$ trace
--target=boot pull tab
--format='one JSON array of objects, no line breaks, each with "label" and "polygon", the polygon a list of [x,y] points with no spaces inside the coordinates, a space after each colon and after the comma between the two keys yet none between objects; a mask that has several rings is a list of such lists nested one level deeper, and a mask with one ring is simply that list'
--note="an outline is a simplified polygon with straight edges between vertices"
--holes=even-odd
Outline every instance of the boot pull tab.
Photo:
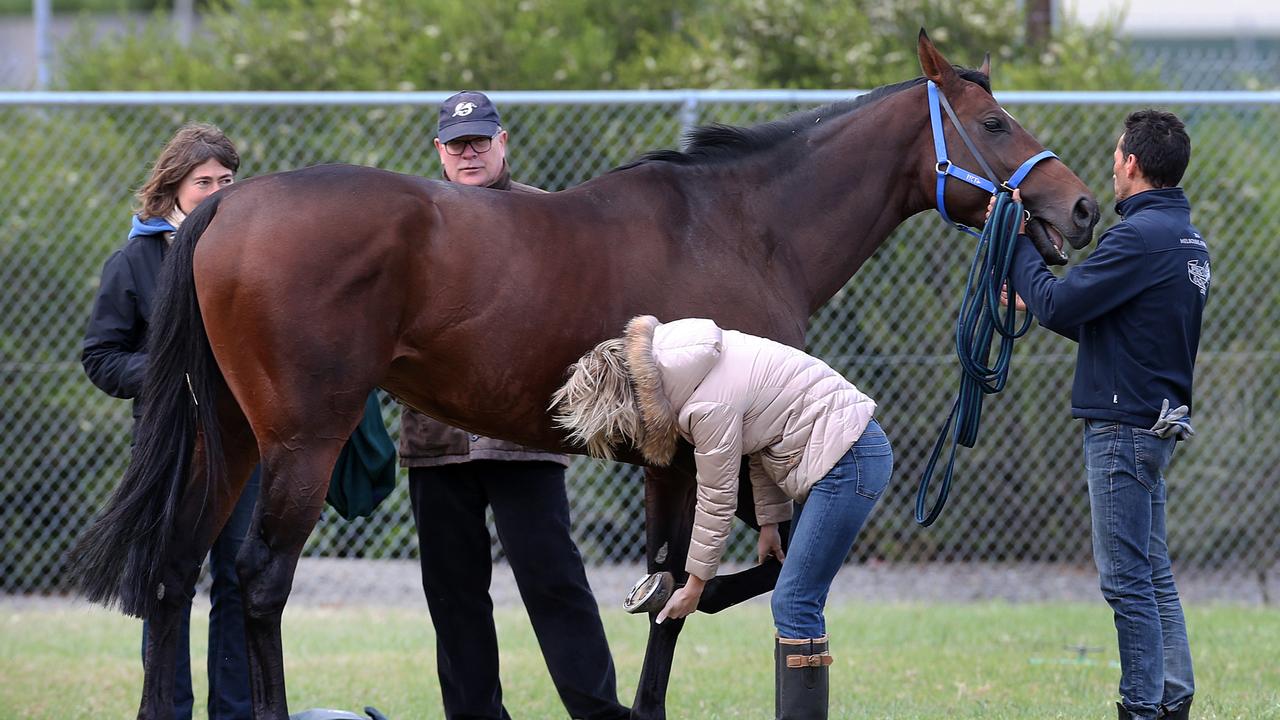
[{"label": "boot pull tab", "polygon": [[810,655],[786,655],[786,666],[789,668],[798,668],[828,666],[833,663],[833,658],[827,650],[822,652]]}]

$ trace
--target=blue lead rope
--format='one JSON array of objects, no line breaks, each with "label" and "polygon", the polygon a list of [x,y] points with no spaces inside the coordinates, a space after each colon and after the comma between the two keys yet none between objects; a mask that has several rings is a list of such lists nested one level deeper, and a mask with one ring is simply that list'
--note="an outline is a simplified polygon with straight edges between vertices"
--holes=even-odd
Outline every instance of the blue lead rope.
[{"label": "blue lead rope", "polygon": [[[921,480],[916,501],[915,520],[923,526],[930,526],[943,510],[951,488],[957,446],[973,447],[977,438],[984,394],[1000,393],[1007,381],[1014,340],[1028,332],[1032,319],[1029,313],[1018,328],[1010,294],[1009,305],[1001,306],[1000,295],[1007,282],[1016,239],[1023,214],[1022,204],[1014,201],[1010,192],[997,193],[994,209],[982,232],[969,273],[956,325],[956,349],[963,372],[959,390],[951,411],[941,431]],[[951,440],[949,457],[935,503],[926,516],[927,497],[933,475],[949,436]],[[990,364],[993,338],[998,333],[1000,337],[998,353],[994,364]]]}]

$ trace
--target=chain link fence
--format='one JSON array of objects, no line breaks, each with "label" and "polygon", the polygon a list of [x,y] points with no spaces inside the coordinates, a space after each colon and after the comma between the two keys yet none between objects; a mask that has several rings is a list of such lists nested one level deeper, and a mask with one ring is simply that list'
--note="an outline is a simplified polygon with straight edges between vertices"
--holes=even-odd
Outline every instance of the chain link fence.
[{"label": "chain link fence", "polygon": [[[0,593],[56,592],[61,556],[123,474],[129,456],[130,404],[107,397],[88,382],[78,361],[82,336],[103,261],[127,236],[130,197],[168,136],[185,120],[213,121],[222,127],[242,150],[241,178],[323,162],[359,163],[434,177],[440,173],[432,143],[438,95],[0,95],[0,394]],[[1090,563],[1088,504],[1082,469],[1080,428],[1068,415],[1075,346],[1040,328],[1017,346],[1009,389],[987,400],[979,446],[962,452],[950,504],[938,523],[924,530],[912,521],[915,486],[955,393],[958,377],[952,329],[974,243],[927,213],[909,220],[811,321],[810,348],[880,402],[879,416],[896,447],[897,475],[853,555],[859,563],[1009,562],[1084,566]],[[1275,419],[1280,416],[1280,198],[1279,95],[1065,94],[1012,93],[1000,96],[1008,109],[1090,185],[1106,210],[1100,228],[1112,224],[1111,152],[1127,111],[1150,104],[1169,108],[1185,119],[1196,147],[1185,185],[1214,256],[1214,282],[1198,361],[1196,439],[1180,447],[1170,472],[1170,548],[1181,571],[1273,572],[1280,569],[1280,444]],[[778,118],[790,111],[846,97],[846,92],[494,93],[511,135],[513,177],[552,190],[573,186],[651,149],[677,146],[681,133],[695,123],[752,124]],[[643,474],[634,467],[578,458],[568,473],[575,534],[588,563],[597,566],[643,560]],[[346,522],[327,509],[305,552],[308,558],[399,560],[417,557],[416,539],[402,470],[400,486],[369,518]],[[754,551],[754,538],[738,527],[727,559],[745,563]],[[383,414],[394,437],[398,432],[399,408],[387,399]]]}]

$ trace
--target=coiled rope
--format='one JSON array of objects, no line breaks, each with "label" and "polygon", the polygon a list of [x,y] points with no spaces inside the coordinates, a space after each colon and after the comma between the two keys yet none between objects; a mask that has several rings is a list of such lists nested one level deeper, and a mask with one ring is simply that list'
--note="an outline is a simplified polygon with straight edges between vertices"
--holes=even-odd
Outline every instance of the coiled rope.
[{"label": "coiled rope", "polygon": [[[951,489],[957,446],[973,447],[977,439],[984,395],[999,393],[1007,382],[1014,340],[1026,334],[1032,322],[1030,313],[1017,328],[1012,292],[1003,308],[1000,301],[1002,290],[1006,287],[1016,239],[1024,215],[1021,203],[1014,201],[1011,192],[1003,191],[996,194],[994,207],[982,231],[970,270],[956,324],[955,345],[962,371],[957,397],[936,442],[920,483],[916,499],[915,520],[923,526],[929,526],[936,520],[945,505]],[[934,471],[950,438],[950,452],[933,507],[926,512],[929,491]],[[999,334],[999,348],[994,364],[989,364],[995,334]]]}]

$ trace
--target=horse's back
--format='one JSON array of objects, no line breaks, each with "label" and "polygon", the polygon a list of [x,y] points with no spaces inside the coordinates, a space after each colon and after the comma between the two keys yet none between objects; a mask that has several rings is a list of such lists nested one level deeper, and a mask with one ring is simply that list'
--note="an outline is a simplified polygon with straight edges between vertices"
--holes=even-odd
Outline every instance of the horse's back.
[{"label": "horse's back", "polygon": [[227,188],[212,222],[200,240],[195,260],[197,276],[216,277],[219,271],[231,273],[237,282],[252,281],[256,271],[270,269],[273,281],[304,284],[312,281],[308,268],[323,275],[359,260],[362,256],[395,250],[392,242],[380,247],[377,238],[388,236],[386,226],[425,221],[433,181],[369,167],[349,165],[322,165],[256,177]]}]

